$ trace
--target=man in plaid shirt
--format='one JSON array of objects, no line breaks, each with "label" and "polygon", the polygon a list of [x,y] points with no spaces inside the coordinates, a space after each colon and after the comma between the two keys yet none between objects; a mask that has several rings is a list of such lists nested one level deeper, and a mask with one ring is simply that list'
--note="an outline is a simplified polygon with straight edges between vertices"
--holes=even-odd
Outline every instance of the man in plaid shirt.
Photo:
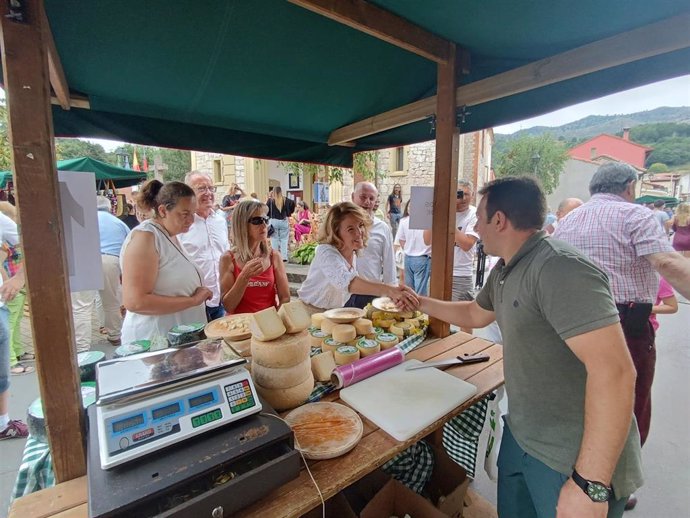
[{"label": "man in plaid shirt", "polygon": [[[636,170],[627,164],[614,162],[600,166],[588,186],[593,198],[561,221],[553,237],[566,242],[579,249],[607,273],[619,312],[627,344],[637,371],[634,412],[639,426],[641,444],[645,443],[649,431],[651,415],[651,389],[656,361],[655,336],[649,317],[659,286],[658,272],[677,290],[686,297],[690,297],[690,262],[673,249],[652,211],[643,206],[634,204],[637,175]],[[635,501],[631,500],[629,508],[634,507]]]}]

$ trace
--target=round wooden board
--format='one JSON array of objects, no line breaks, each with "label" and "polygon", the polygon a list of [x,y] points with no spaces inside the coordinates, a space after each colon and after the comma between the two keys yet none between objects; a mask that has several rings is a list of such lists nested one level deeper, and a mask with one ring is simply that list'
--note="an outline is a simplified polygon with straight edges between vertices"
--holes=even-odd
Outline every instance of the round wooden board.
[{"label": "round wooden board", "polygon": [[295,409],[285,416],[285,420],[291,427],[295,435],[295,447],[303,453],[306,458],[318,460],[334,458],[342,455],[353,449],[362,437],[363,431],[363,424],[358,414],[350,408],[341,404],[329,402],[319,402],[306,404]]},{"label": "round wooden board", "polygon": [[347,307],[345,308],[338,308],[325,311],[324,316],[329,320],[336,323],[351,323],[365,316],[365,312],[361,309],[353,307]]},{"label": "round wooden board", "polygon": [[248,313],[242,313],[240,314],[227,315],[208,323],[205,327],[204,332],[207,338],[223,338],[232,341],[239,341],[251,338],[251,334],[248,330],[244,332],[237,330],[229,329],[235,320],[240,319],[247,319],[252,314]]}]

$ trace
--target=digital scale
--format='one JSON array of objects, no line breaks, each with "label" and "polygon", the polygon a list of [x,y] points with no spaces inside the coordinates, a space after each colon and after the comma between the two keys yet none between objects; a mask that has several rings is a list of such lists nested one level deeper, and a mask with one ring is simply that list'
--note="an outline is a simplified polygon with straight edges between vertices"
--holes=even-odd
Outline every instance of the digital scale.
[{"label": "digital scale", "polygon": [[183,348],[163,350],[97,363],[97,384],[96,419],[101,468],[105,470],[131,461],[262,411],[262,405],[258,398],[249,373],[244,367],[245,359],[224,360],[222,339],[202,341]]}]

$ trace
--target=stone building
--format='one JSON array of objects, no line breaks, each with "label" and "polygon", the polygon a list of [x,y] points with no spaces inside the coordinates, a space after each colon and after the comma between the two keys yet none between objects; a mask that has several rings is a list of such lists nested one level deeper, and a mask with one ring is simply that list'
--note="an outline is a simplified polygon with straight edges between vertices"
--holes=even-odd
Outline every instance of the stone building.
[{"label": "stone building", "polygon": [[[314,200],[314,183],[309,175],[291,176],[280,163],[275,161],[201,152],[191,152],[192,168],[209,173],[218,187],[218,202],[232,183],[236,183],[248,194],[255,193],[264,201],[270,188],[278,185],[291,197],[310,200]],[[378,151],[376,157],[376,183],[380,192],[383,205],[395,184],[401,184],[404,201],[409,199],[411,186],[433,186],[435,163],[435,140],[422,143]],[[470,180],[477,189],[492,179],[491,160],[493,141],[493,129],[460,135],[459,142],[458,177]],[[328,187],[328,202],[332,204],[350,199],[355,179],[351,170],[346,170],[342,182],[332,182]]]}]

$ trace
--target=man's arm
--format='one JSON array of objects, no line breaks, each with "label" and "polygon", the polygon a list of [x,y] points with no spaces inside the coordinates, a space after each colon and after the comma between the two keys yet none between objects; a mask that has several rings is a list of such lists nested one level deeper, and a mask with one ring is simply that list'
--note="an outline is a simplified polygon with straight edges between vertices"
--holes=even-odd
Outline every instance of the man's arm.
[{"label": "man's arm", "polygon": [[461,327],[472,328],[481,328],[486,326],[495,320],[495,316],[494,312],[486,310],[479,306],[476,301],[461,301],[455,302],[443,301],[427,297],[419,297],[420,303],[419,310],[445,322]]},{"label": "man's arm", "polygon": [[648,260],[658,273],[664,277],[673,287],[685,297],[690,299],[690,261],[678,252],[664,252],[662,253],[655,253],[643,256]]},{"label": "man's arm", "polygon": [[[629,432],[632,420],[636,372],[626,345],[620,324],[617,323],[567,339],[566,344],[584,365],[587,372],[585,399],[584,433],[575,467],[580,475],[586,479],[598,481],[610,486],[612,476]],[[570,478],[561,490],[557,510],[557,518],[606,517],[608,505],[593,502]]]},{"label": "man's arm", "polygon": [[455,232],[454,242],[456,246],[460,247],[464,252],[468,251],[475,245],[478,240],[476,236],[470,234],[466,234],[463,229],[456,229]]},{"label": "man's arm", "polygon": [[383,268],[383,283],[391,285],[397,285],[397,273],[393,245],[393,240],[391,231],[388,228],[383,248],[382,266]]},{"label": "man's arm", "polygon": [[17,294],[25,285],[24,265],[22,264],[19,270],[15,274],[15,275],[0,286],[0,300],[5,303],[9,302],[14,299]]}]

